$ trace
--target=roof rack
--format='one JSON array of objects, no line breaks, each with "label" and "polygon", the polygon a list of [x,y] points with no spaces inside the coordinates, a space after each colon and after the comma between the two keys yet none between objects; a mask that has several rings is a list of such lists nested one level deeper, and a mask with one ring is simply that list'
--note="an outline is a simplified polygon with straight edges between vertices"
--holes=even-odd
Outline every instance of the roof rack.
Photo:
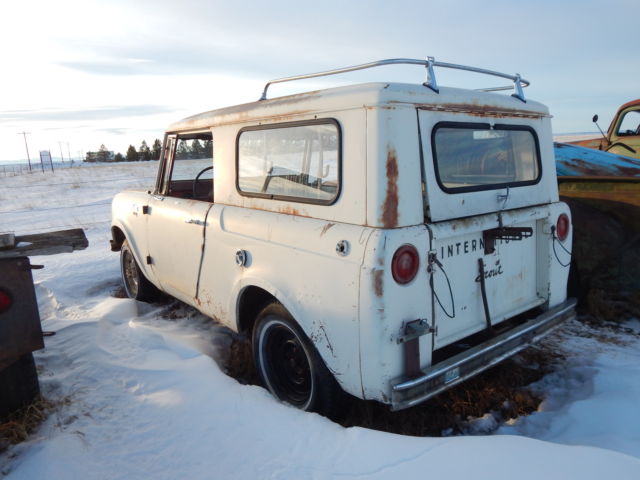
[{"label": "roof rack", "polygon": [[509,79],[513,82],[513,86],[503,86],[477,89],[481,91],[493,91],[514,90],[513,96],[526,103],[522,88],[529,86],[530,82],[522,77],[518,74],[512,75],[490,70],[469,66],[440,62],[435,60],[434,57],[427,57],[426,60],[402,58],[386,59],[363,64],[319,72],[276,79],[267,82],[265,86],[260,100],[266,100],[268,87],[273,84],[338,74],[388,65],[403,64],[418,65],[426,67],[427,73],[427,77],[423,85],[438,93],[439,91],[434,71],[434,67],[454,69],[467,71]]}]

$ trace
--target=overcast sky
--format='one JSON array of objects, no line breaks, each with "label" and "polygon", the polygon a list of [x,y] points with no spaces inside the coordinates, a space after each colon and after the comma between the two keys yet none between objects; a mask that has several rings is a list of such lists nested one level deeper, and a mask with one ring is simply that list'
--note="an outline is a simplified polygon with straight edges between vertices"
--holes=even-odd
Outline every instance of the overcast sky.
[{"label": "overcast sky", "polygon": [[[552,113],[554,133],[595,131],[590,117],[598,112],[604,129],[619,105],[640,96],[640,0],[465,1],[281,1],[153,0],[34,0],[2,2],[0,86],[0,160],[26,159],[24,140],[20,132],[27,131],[31,159],[36,158],[39,150],[50,149],[53,156],[76,157],[105,143],[108,149],[125,153],[127,146],[160,138],[167,125],[185,116],[220,107],[256,100],[269,79],[393,57],[425,58],[428,54],[444,62],[460,63],[518,74],[533,82],[524,95],[548,105]],[[357,81],[400,81],[421,83],[425,74],[420,67],[387,68],[273,88],[272,96]],[[470,87],[486,86],[481,78],[438,72],[439,84]]]}]

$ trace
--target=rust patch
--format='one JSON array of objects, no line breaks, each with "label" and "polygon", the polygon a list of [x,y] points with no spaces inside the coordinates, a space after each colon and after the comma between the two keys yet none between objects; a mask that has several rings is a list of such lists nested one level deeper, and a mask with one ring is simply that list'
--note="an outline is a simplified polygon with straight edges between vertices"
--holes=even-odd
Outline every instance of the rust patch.
[{"label": "rust patch", "polygon": [[636,178],[627,178],[615,177],[606,181],[602,179],[591,179],[585,180],[585,177],[564,177],[559,185],[559,190],[562,197],[570,197],[580,199],[584,199],[615,202],[632,205],[636,207],[640,207],[640,179]]},{"label": "rust patch", "polygon": [[640,175],[640,170],[636,167],[631,167],[616,165],[616,169],[624,176],[636,176]]},{"label": "rust patch", "polygon": [[[278,206],[270,201],[270,200],[266,202],[260,198],[256,198],[244,197],[242,206],[246,208],[268,212],[285,214],[308,218],[312,218],[306,211],[302,210],[302,211],[289,205]],[[234,204],[224,204],[227,205],[238,206]],[[265,202],[267,206],[265,208]],[[272,208],[266,208],[269,206]]]},{"label": "rust patch", "polygon": [[276,210],[280,213],[292,215],[297,216],[301,216],[299,210],[293,207],[287,205],[282,207],[281,207]]},{"label": "rust patch", "polygon": [[384,271],[382,270],[374,270],[373,276],[374,290],[377,297],[382,297],[384,292],[384,284],[383,277]]},{"label": "rust patch", "polygon": [[387,148],[386,172],[387,182],[386,197],[383,205],[382,218],[382,223],[385,228],[395,228],[398,223],[398,188],[397,184],[398,176],[398,171],[397,154],[395,149],[391,147]]},{"label": "rust patch", "polygon": [[325,234],[326,234],[327,231],[334,226],[335,226],[335,223],[328,223],[323,227],[321,231],[320,236],[321,237]]},{"label": "rust patch", "polygon": [[601,150],[605,147],[607,142],[604,138],[600,137],[600,138],[589,139],[585,139],[560,143],[555,144],[556,148],[562,148],[566,146],[565,144],[574,145],[594,149]]},{"label": "rust patch", "polygon": [[422,105],[417,105],[420,110],[443,111],[468,114],[473,116],[503,118],[508,117],[531,118],[541,118],[549,115],[539,112],[517,109],[506,108],[493,105],[465,104],[463,103],[443,103],[445,104]]}]

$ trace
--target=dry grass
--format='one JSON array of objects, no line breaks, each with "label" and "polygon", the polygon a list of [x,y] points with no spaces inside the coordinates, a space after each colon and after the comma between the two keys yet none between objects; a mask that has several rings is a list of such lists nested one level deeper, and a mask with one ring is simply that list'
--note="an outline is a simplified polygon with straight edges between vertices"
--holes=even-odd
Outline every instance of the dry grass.
[{"label": "dry grass", "polygon": [[39,395],[32,403],[14,412],[2,423],[0,423],[0,452],[4,451],[10,446],[21,442],[27,439],[30,434],[39,426],[56,407],[56,403],[50,401]]},{"label": "dry grass", "polygon": [[[405,435],[420,436],[434,436],[467,433],[470,420],[490,413],[500,422],[536,411],[543,398],[526,387],[552,371],[555,364],[564,358],[556,349],[539,347],[528,348],[514,357],[416,407],[397,412],[391,412],[388,406],[372,401],[364,401],[351,397],[346,415],[337,422],[346,427],[357,426]],[[214,329],[212,342],[216,347],[215,359],[222,371],[242,384],[259,384],[253,361],[250,340],[225,328]],[[178,301],[169,301],[162,310],[161,317],[172,320],[190,318],[196,319],[201,314],[195,309]]]},{"label": "dry grass", "polygon": [[487,371],[449,390],[418,406],[397,412],[391,412],[388,407],[379,403],[354,399],[350,410],[345,419],[340,422],[344,427],[359,426],[399,434],[417,436],[436,436],[465,433],[468,429],[469,420],[491,413],[501,421],[535,412],[543,399],[525,387],[550,372],[554,357],[536,349],[529,349],[514,359],[510,359]]},{"label": "dry grass", "polygon": [[[537,410],[542,398],[525,387],[538,380],[551,371],[556,361],[563,359],[560,354],[537,348],[531,348],[518,355],[416,407],[397,412],[391,412],[388,406],[374,401],[363,401],[350,396],[348,412],[342,419],[333,419],[345,427],[356,426],[405,435],[420,436],[439,436],[443,434],[454,434],[465,433],[470,419],[481,417],[489,412],[502,421],[528,414]],[[259,384],[252,359],[250,342],[243,337],[235,336],[226,351],[222,351],[217,361],[224,372],[244,384]]]},{"label": "dry grass", "polygon": [[589,315],[583,318],[590,318],[592,322],[596,320],[607,322],[621,322],[631,318],[640,318],[640,291],[630,292],[619,292],[609,291],[602,289],[591,289],[587,296],[585,310]]}]

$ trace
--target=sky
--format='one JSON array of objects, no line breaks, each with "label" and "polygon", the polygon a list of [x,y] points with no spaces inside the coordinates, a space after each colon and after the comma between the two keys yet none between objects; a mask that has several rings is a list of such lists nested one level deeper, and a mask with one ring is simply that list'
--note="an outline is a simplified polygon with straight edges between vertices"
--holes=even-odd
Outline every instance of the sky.
[{"label": "sky", "polygon": [[[204,111],[258,100],[265,82],[270,79],[390,58],[424,58],[430,55],[443,62],[458,63],[510,73],[519,73],[532,83],[524,95],[550,107],[554,134],[597,131],[590,119],[597,112],[604,130],[620,104],[639,97],[640,60],[637,21],[640,16],[640,3],[636,0],[601,0],[475,1],[335,1],[312,2],[283,0],[228,2],[213,0],[154,1],[150,0],[44,0],[16,1],[2,0],[0,83],[0,161],[25,160],[25,132],[32,161],[40,150],[50,150],[55,159],[79,158],[103,144],[110,150],[124,154],[129,144],[139,147],[143,139],[151,145],[173,121]],[[275,96],[363,81],[424,82],[424,69],[418,66],[390,67],[273,87],[269,94]],[[471,88],[494,86],[478,76],[437,70],[438,84]]]}]

